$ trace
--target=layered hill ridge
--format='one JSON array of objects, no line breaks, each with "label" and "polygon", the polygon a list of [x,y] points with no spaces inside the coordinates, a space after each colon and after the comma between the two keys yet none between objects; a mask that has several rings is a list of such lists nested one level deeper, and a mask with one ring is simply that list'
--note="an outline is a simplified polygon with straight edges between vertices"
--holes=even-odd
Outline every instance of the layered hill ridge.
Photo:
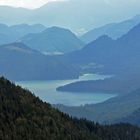
[{"label": "layered hill ridge", "polygon": [[75,34],[70,31],[70,30],[54,26],[55,27],[48,28],[42,32],[37,34],[29,34],[20,39],[20,41],[24,43],[34,49],[38,50],[42,52],[51,53],[65,53],[74,51],[83,48],[84,44],[80,39],[77,38]]},{"label": "layered hill ridge", "polygon": [[107,35],[112,38],[114,39],[118,39],[119,38],[128,32],[130,31],[128,30],[130,30],[138,24],[140,23],[140,15],[138,15],[133,18],[125,21],[119,22],[121,23],[116,23],[108,24],[99,28],[94,29],[84,34],[81,38],[82,41],[83,39],[83,41],[88,43],[93,41],[97,39],[99,37],[103,35]]},{"label": "layered hill ridge", "polygon": [[[68,58],[68,61],[79,64],[81,64],[81,66],[87,66],[93,63],[95,65],[91,65],[88,71],[105,73],[117,75],[118,76],[112,78],[103,80],[95,81],[83,81],[75,83],[72,83],[68,85],[58,88],[58,90],[68,91],[79,92],[83,91],[88,92],[103,92],[126,93],[134,90],[140,87],[139,82],[140,82],[139,78],[140,62],[138,61],[140,58],[140,24],[136,26],[126,34],[120,38],[116,40],[112,40],[111,38],[107,36],[103,36],[94,41],[90,43],[85,47],[81,50],[68,55],[71,55],[72,60]],[[78,60],[79,61],[73,61],[75,60],[73,59]],[[66,57],[70,58],[70,56]]]},{"label": "layered hill ridge", "polygon": [[118,140],[118,139],[123,140],[131,140],[140,139],[140,128],[127,124],[123,124],[108,126],[102,126],[89,121],[73,119],[66,115],[51,107],[51,105],[43,102],[38,98],[34,96],[31,92],[20,87],[15,85],[9,81],[2,77],[0,80],[0,103],[1,101],[0,108],[0,138],[4,140],[10,140],[12,139],[17,140],[21,139],[23,140],[27,139],[36,140],[40,139],[45,140],[63,140],[61,139],[70,140],[94,140],[98,140],[102,139],[107,140],[111,139]]},{"label": "layered hill ridge", "polygon": [[29,25],[27,24],[20,24],[16,25],[8,26],[4,24],[0,24],[0,45],[1,45],[14,42],[18,40],[20,38],[30,33],[37,33],[42,31],[46,29],[46,27],[40,24]]},{"label": "layered hill ridge", "polygon": [[4,49],[8,51],[16,51],[20,53],[20,52],[23,53],[34,53],[39,54],[39,52],[37,52],[37,51],[30,48],[24,44],[23,43],[19,43],[15,42],[16,43],[6,44],[1,46],[0,49],[3,49],[4,51]]},{"label": "layered hill ridge", "polygon": [[37,51],[30,48],[24,44],[22,43],[11,43],[13,44],[9,44],[0,46],[0,66],[1,64],[0,70],[0,74],[5,76],[12,80],[45,80],[62,79],[77,78],[78,76],[78,72],[73,70],[71,67],[66,65],[62,62],[54,58],[48,57],[45,55],[44,55]]},{"label": "layered hill ridge", "polygon": [[96,72],[112,74],[119,74],[124,72],[127,73],[138,73],[138,72],[140,68],[139,61],[138,61],[140,58],[140,46],[139,48],[140,40],[140,24],[139,24],[132,29],[126,34],[120,38],[116,40],[112,40],[110,37],[106,36],[107,35],[101,37],[85,46],[84,48],[80,50],[69,54],[64,56],[64,58],[62,55],[62,59],[71,64],[72,63],[79,65],[80,65],[81,68],[84,68],[91,65],[91,64],[95,64],[87,71],[92,72]]},{"label": "layered hill ridge", "polygon": [[[136,12],[137,8],[133,9],[132,7],[128,10],[132,10],[130,14],[127,9],[124,12],[124,8],[126,8],[125,4],[121,6],[119,10],[114,11],[114,7],[110,6],[106,1],[97,1],[85,0],[87,1],[81,0],[73,0],[67,1],[63,0],[65,1],[55,1],[48,3],[45,5],[37,9],[32,10],[21,8],[16,8],[5,6],[1,6],[0,9],[0,22],[5,23],[12,24],[27,23],[31,24],[36,23],[40,23],[47,26],[59,26],[71,29],[78,32],[78,33],[82,33],[95,27],[96,26],[116,21],[120,21],[122,19],[126,19],[126,18],[134,16],[135,12]],[[116,31],[115,35],[121,32],[125,32],[125,33],[131,28],[129,27],[133,27],[137,24],[136,22],[132,20],[131,22],[120,27],[119,28],[115,26]],[[77,13],[77,9],[80,9],[80,13],[79,10]],[[101,8],[96,8],[96,6],[98,6]],[[62,16],[57,16],[58,14]],[[109,12],[112,11],[111,13]]]},{"label": "layered hill ridge", "polygon": [[[32,73],[32,72],[34,68],[37,72],[36,76],[35,75],[36,72],[33,72],[34,76],[31,77],[34,77],[43,77],[43,73],[47,73],[44,71],[46,70],[50,75],[48,79],[54,79],[73,78],[78,78],[79,74],[82,73],[96,72],[108,74],[118,74],[127,73],[128,75],[131,73],[138,73],[140,69],[139,61],[140,57],[139,52],[140,52],[139,41],[139,37],[140,25],[138,25],[129,32],[128,33],[117,40],[113,40],[109,37],[107,36],[103,36],[85,46],[83,49],[75,51],[74,52],[59,56],[46,56],[42,54],[41,56],[40,52],[37,58],[34,54],[29,60],[29,53],[27,57],[22,58],[23,63],[27,68],[29,70],[25,74]],[[10,63],[11,65],[15,62],[22,68],[13,68],[12,65],[10,70],[14,72],[9,75],[11,75],[12,79],[18,75],[14,74],[12,74],[17,72],[20,74],[18,76],[24,75],[18,72],[21,71],[24,72],[23,69],[22,64],[17,60],[22,57],[13,56],[11,51],[7,56],[6,53],[1,53],[1,61],[0,61],[3,66],[1,72],[5,74],[6,73],[7,73],[7,65],[9,69]],[[51,31],[54,30],[58,30],[62,32],[70,32],[67,30],[66,30],[61,29],[54,27],[50,29],[49,34],[53,34],[52,35],[53,40],[50,41],[51,47],[54,44],[54,46],[60,45],[64,50],[64,48],[68,48],[69,44],[71,49],[74,43],[75,45],[80,41],[74,36],[74,39],[76,39],[76,44],[71,41],[71,39],[69,43],[70,38],[73,38],[73,34],[71,34],[68,38],[64,35],[60,36],[59,32],[55,37],[54,38],[54,33]],[[35,36],[34,40],[38,42],[40,42],[37,35],[37,40]],[[57,38],[55,42],[56,43],[54,43],[54,39],[56,37]],[[46,35],[46,31],[43,31],[43,37],[45,32]],[[45,36],[43,40],[47,41]],[[59,68],[59,70],[54,70],[52,69],[57,69],[55,68]],[[10,79],[11,79],[8,75],[5,75]],[[6,66],[5,67],[5,62],[7,62]],[[42,74],[39,76],[39,72]],[[30,34],[29,36],[29,41],[30,39]],[[66,43],[65,40],[65,36],[66,38]],[[63,78],[60,77],[63,76]],[[48,35],[48,30],[47,33]],[[38,44],[37,42],[36,45]],[[28,78],[31,79],[33,78]]]},{"label": "layered hill ridge", "polygon": [[140,23],[138,24],[133,28],[129,31],[127,32],[129,33],[124,34],[122,37],[118,38],[118,41],[121,43],[127,43],[127,46],[129,46],[133,47],[133,44],[135,46],[139,46],[139,40],[140,36],[139,38],[140,30]]}]

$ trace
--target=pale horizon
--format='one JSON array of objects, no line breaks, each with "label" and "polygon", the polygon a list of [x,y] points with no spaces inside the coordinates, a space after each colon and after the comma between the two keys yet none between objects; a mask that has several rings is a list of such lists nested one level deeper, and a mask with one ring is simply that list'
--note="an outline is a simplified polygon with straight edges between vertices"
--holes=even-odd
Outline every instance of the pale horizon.
[{"label": "pale horizon", "polygon": [[[0,6],[5,6],[18,7],[30,9],[35,9],[40,7],[48,3],[48,2],[63,1],[69,1],[67,0],[34,0],[36,1],[32,0],[0,0]],[[126,1],[118,0],[91,0],[95,5],[94,4],[94,8],[97,7],[95,8],[100,8],[99,6],[103,4],[107,5],[111,7],[118,8],[125,7],[127,8],[123,10],[126,10],[132,7],[134,8],[138,8],[138,7],[140,8],[138,5],[140,5],[140,1],[138,0],[130,0]],[[75,1],[73,0],[68,0],[71,1]],[[83,1],[85,0],[81,0],[81,2]],[[97,4],[101,3],[100,4],[100,5]]]},{"label": "pale horizon", "polygon": [[[121,22],[125,20],[131,19],[133,17],[137,15],[140,15],[140,0],[130,0],[126,1],[118,0],[0,0],[0,6],[20,7],[33,10],[32,16],[30,19],[28,18],[30,11],[28,11],[25,15],[28,17],[19,20],[20,16],[16,17],[12,17],[13,15],[9,12],[1,12],[1,19],[3,16],[3,18],[2,22],[11,25],[28,22],[27,23],[29,24],[38,23],[42,24],[46,26],[51,26],[53,25],[67,28],[73,31],[73,32],[84,33],[94,28],[97,28],[105,25],[111,23]],[[40,15],[40,19],[38,21],[36,18],[35,14]],[[50,2],[59,2],[53,6],[53,4],[46,4]],[[42,6],[47,5],[45,8],[42,8]],[[44,10],[35,10],[39,8]],[[5,16],[7,17],[9,18],[5,18]],[[11,20],[8,19],[11,18]]]},{"label": "pale horizon", "polygon": [[0,0],[0,6],[7,6],[19,8],[34,9],[38,8],[50,2],[61,1],[65,1],[63,0],[35,0],[37,1],[31,0],[26,0],[28,1],[22,0]]}]

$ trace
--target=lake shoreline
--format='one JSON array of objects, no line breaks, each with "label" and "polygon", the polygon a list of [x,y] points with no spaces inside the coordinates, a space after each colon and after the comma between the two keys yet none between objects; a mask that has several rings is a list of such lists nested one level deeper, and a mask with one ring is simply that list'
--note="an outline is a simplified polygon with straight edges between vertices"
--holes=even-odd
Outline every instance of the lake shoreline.
[{"label": "lake shoreline", "polygon": [[32,91],[35,95],[40,97],[43,101],[48,102],[52,104],[61,104],[71,106],[78,106],[87,104],[91,104],[100,103],[105,101],[109,99],[117,96],[116,94],[98,93],[82,93],[77,94],[70,92],[60,92],[56,90],[58,87],[66,85],[70,83],[77,82],[75,81],[89,80],[93,79],[91,80],[105,79],[109,77],[109,76],[93,74],[87,74],[82,76],[78,79],[68,80],[62,80],[44,81],[23,81],[17,82],[15,83],[23,87]]}]

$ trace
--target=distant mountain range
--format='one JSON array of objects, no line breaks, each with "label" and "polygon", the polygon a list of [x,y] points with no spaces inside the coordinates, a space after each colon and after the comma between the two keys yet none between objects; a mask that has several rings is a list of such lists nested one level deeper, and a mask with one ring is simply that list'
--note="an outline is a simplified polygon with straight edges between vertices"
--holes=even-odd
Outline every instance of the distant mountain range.
[{"label": "distant mountain range", "polygon": [[121,23],[116,23],[108,24],[99,28],[94,29],[86,33],[82,36],[81,35],[81,40],[82,40],[87,43],[89,43],[95,40],[101,36],[106,35],[112,38],[113,39],[117,39],[124,35],[125,34],[131,29],[135,26],[140,23],[140,16],[138,16],[140,15],[136,16],[133,18],[125,21],[119,22]]},{"label": "distant mountain range", "polygon": [[72,69],[70,66],[66,65],[62,62],[56,59],[51,57],[51,58],[46,56],[35,50],[31,49],[25,45],[21,43],[11,43],[13,44],[9,44],[0,46],[0,66],[1,64],[0,71],[0,75],[3,75],[7,77],[12,80],[44,80],[61,79],[78,78],[78,72]]},{"label": "distant mountain range", "polygon": [[59,54],[66,53],[81,49],[82,47],[83,49],[84,44],[78,37],[69,30],[67,29],[56,27],[50,27],[52,28],[47,28],[47,29],[40,33],[29,34],[20,39],[19,41],[22,42],[32,48],[38,50],[47,54],[51,53],[56,54],[54,53]]},{"label": "distant mountain range", "polygon": [[0,24],[0,45],[5,44],[11,43],[16,41],[20,38],[30,33],[38,33],[46,29],[46,27],[40,24],[29,25],[27,24],[23,24],[8,26],[4,24]]},{"label": "distant mountain range", "polygon": [[[114,13],[114,9],[112,5],[111,7],[106,1],[102,1],[82,0],[70,0],[68,1],[64,1],[58,2],[56,1],[47,3],[47,4],[37,9],[32,10],[21,8],[16,8],[5,6],[1,6],[0,9],[0,21],[1,23],[12,24],[18,24],[25,23],[32,24],[39,23],[44,25],[48,27],[53,26],[58,26],[67,28],[71,30],[80,34],[91,29],[98,26],[102,24],[105,24],[110,23],[114,21],[120,21],[120,19],[126,19],[133,16],[134,15],[133,10],[130,14],[127,10],[125,12],[122,7]],[[100,8],[94,8],[97,4]],[[77,10],[80,9],[80,11]],[[124,14],[121,13],[123,12]]]},{"label": "distant mountain range", "polygon": [[[77,77],[81,73],[87,73],[94,72],[109,74],[138,73],[140,69],[140,64],[138,60],[140,59],[140,54],[139,56],[140,49],[139,45],[140,41],[140,24],[138,24],[125,35],[120,38],[116,40],[112,40],[109,36],[102,36],[96,40],[86,45],[83,49],[79,50],[59,56],[45,56],[39,53],[39,58],[35,55],[31,57],[29,63],[28,60],[29,54],[25,57],[24,61],[27,65],[28,62],[27,68],[33,68],[38,67],[38,75],[40,68],[44,70],[41,77],[43,77],[43,73],[49,74],[48,75],[49,79],[61,79],[61,76],[67,78]],[[65,51],[65,52],[72,51],[75,49],[79,49],[83,47],[83,43],[71,32],[65,29],[56,27],[46,29],[44,32],[34,34],[30,34],[22,38],[24,43],[26,43],[34,50],[36,49],[42,51],[52,51],[56,52]],[[20,56],[16,50],[16,54],[14,58],[10,58],[13,54],[15,50],[11,51],[8,50],[0,54],[3,61],[3,66],[13,64],[16,59],[18,59],[18,54]],[[45,71],[47,65],[51,65],[51,70],[47,73]],[[18,68],[15,68],[15,76],[17,76],[16,72],[19,71]],[[52,69],[61,68],[57,72],[52,70]],[[4,64],[4,59],[10,61]],[[53,61],[53,68],[49,61]],[[35,76],[36,71],[32,73],[35,73],[33,77],[37,77],[37,75]],[[17,75],[24,77],[21,73]],[[6,72],[8,67],[4,67]],[[24,68],[20,67],[22,72]],[[22,64],[18,62],[18,66]],[[0,47],[1,50],[4,47]],[[6,55],[8,51],[9,55]],[[34,66],[32,62],[36,64]],[[37,66],[37,63],[41,65]],[[64,68],[65,73],[62,69]],[[61,71],[58,75],[57,73]],[[67,66],[67,70],[65,69]],[[55,75],[53,78],[53,74]],[[8,45],[3,45],[6,46]],[[14,62],[9,62],[12,61]],[[59,61],[59,66],[58,64]]]},{"label": "distant mountain range", "polygon": [[59,59],[65,61],[65,63],[68,63],[72,65],[79,66],[84,73],[91,72],[95,72],[107,74],[120,74],[125,73],[123,74],[130,73],[139,73],[140,68],[140,64],[138,60],[140,60],[140,46],[139,48],[140,40],[140,24],[138,24],[126,34],[120,38],[116,40],[112,40],[111,38],[107,36],[103,36],[85,46],[84,48],[78,51],[73,52],[60,57]]},{"label": "distant mountain range", "polygon": [[21,42],[27,45],[31,48],[35,49],[42,52],[46,54],[61,54],[66,53],[77,50],[83,48],[84,44],[75,34],[70,31],[70,30],[58,27],[55,27],[47,28],[44,26],[40,24],[31,25],[25,24],[23,24],[8,26],[4,24],[0,24],[0,45],[7,44],[15,42]]}]

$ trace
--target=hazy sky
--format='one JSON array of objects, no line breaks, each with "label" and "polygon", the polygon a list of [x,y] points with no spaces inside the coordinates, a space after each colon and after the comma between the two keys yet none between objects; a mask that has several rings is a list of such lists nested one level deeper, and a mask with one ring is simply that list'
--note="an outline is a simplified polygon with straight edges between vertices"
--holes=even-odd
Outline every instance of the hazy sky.
[{"label": "hazy sky", "polygon": [[17,7],[32,8],[36,8],[41,6],[47,3],[47,2],[54,1],[62,1],[60,0],[0,0],[0,5],[5,5]]},{"label": "hazy sky", "polygon": [[[18,7],[32,8],[36,8],[41,6],[45,4],[50,1],[65,1],[63,0],[0,0],[0,5],[6,5]],[[96,2],[101,1],[104,3],[109,4],[107,5],[118,7],[116,6],[120,7],[122,4],[122,6],[124,5],[129,6],[125,8],[127,8],[134,6],[134,9],[136,5],[136,8],[139,4],[140,6],[140,0],[90,0],[92,1],[96,3]],[[95,6],[96,8],[96,5]]]}]

